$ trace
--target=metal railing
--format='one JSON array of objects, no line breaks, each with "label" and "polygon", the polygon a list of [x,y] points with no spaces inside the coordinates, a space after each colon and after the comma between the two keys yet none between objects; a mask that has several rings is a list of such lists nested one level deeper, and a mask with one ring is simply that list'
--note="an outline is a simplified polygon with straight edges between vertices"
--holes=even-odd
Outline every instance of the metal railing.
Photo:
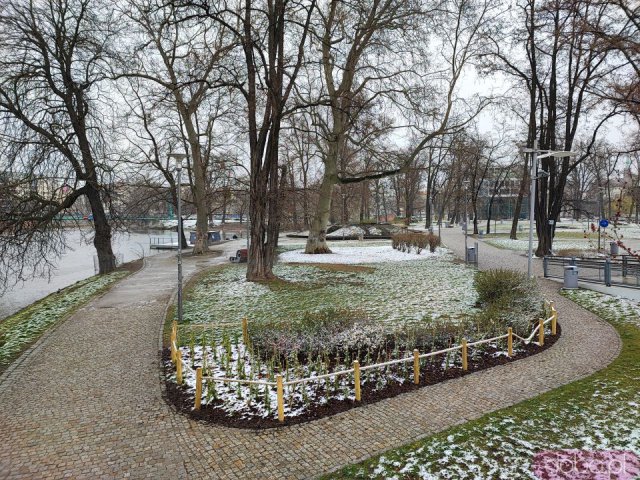
[{"label": "metal railing", "polygon": [[578,280],[583,282],[598,283],[608,286],[614,285],[631,288],[640,288],[640,261],[637,257],[629,255],[618,255],[614,257],[599,259],[587,259],[572,257],[557,257],[545,256],[543,261],[544,277],[564,279],[564,270],[566,266],[574,266],[578,268]]}]

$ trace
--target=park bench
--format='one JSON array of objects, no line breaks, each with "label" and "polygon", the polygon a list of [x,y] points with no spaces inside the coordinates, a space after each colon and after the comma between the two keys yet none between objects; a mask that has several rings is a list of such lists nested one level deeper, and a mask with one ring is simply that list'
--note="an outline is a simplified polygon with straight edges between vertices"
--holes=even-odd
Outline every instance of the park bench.
[{"label": "park bench", "polygon": [[236,251],[236,256],[234,257],[230,257],[230,261],[234,263],[247,263],[248,251],[247,249],[240,249]]}]

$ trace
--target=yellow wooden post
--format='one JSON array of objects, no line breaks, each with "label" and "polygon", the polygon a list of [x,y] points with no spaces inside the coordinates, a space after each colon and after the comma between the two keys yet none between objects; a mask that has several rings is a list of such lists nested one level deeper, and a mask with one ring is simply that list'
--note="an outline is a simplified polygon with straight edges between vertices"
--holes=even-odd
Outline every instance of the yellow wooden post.
[{"label": "yellow wooden post", "polygon": [[543,319],[539,319],[539,345],[542,346],[544,345],[544,321]]},{"label": "yellow wooden post", "polygon": [[176,359],[176,378],[178,385],[182,385],[183,381],[182,368],[182,360],[179,354],[179,352]]},{"label": "yellow wooden post", "polygon": [[462,343],[462,367],[464,371],[468,370],[467,347],[467,340],[463,338]]},{"label": "yellow wooden post", "polygon": [[284,397],[283,378],[281,374],[276,375],[277,387],[277,399],[278,419],[280,422],[284,422]]},{"label": "yellow wooden post", "polygon": [[242,329],[243,341],[245,345],[249,345],[248,325],[248,321],[246,317],[245,316],[242,320]]},{"label": "yellow wooden post", "polygon": [[175,320],[172,323],[171,336],[170,334],[171,350],[171,358],[174,363],[176,363],[178,358],[177,345],[177,324]]},{"label": "yellow wooden post", "polygon": [[202,368],[200,367],[196,369],[196,378],[195,401],[195,405],[194,403],[195,410],[200,410],[201,406],[202,390]]},{"label": "yellow wooden post", "polygon": [[359,362],[360,361],[356,360],[353,363],[354,373],[355,393],[355,397],[356,401],[361,401],[361,390],[360,367]]},{"label": "yellow wooden post", "polygon": [[554,334],[554,337],[557,333],[557,312],[555,308],[553,306],[552,308],[552,313],[551,332],[553,336]]},{"label": "yellow wooden post", "polygon": [[414,384],[418,385],[420,380],[419,381],[420,373],[420,365],[419,352],[416,348],[413,351],[413,360],[414,380]]},{"label": "yellow wooden post", "polygon": [[513,332],[512,327],[508,327],[508,356],[511,357],[513,356]]}]

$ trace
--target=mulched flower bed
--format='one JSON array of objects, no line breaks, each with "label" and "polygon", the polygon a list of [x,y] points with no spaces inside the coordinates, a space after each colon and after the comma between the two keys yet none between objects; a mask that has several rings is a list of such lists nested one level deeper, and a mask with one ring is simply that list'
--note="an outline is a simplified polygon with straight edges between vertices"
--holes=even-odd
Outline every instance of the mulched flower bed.
[{"label": "mulched flower bed", "polygon": [[194,394],[185,387],[179,387],[168,378],[174,373],[169,359],[170,353],[168,348],[162,352],[163,362],[165,366],[165,399],[180,412],[186,414],[192,418],[203,422],[237,428],[254,429],[274,428],[308,422],[339,413],[363,405],[371,404],[407,392],[496,366],[503,365],[541,352],[554,345],[561,335],[561,327],[558,323],[556,336],[547,336],[543,347],[533,344],[525,345],[518,343],[519,351],[511,358],[502,355],[493,357],[493,353],[505,351],[504,349],[488,348],[480,355],[473,357],[470,348],[469,367],[467,373],[458,367],[443,369],[438,361],[421,368],[420,384],[416,385],[411,382],[400,384],[390,384],[381,389],[374,389],[366,384],[362,386],[362,401],[330,399],[325,405],[313,405],[304,414],[287,418],[282,423],[273,418],[246,418],[231,415],[217,408],[215,402],[207,405],[203,405],[200,411],[194,411]]}]

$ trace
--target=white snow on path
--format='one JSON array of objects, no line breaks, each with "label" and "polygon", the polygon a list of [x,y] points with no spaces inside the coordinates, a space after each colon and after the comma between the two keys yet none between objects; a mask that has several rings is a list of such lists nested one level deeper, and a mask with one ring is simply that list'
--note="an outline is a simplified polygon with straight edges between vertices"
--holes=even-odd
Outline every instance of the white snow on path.
[{"label": "white snow on path", "polygon": [[418,256],[413,249],[411,253],[402,252],[394,249],[390,246],[387,245],[383,246],[357,247],[331,247],[333,253],[327,254],[305,254],[303,249],[296,250],[280,253],[279,260],[284,263],[318,263],[341,264],[363,264],[423,260],[427,258],[441,257],[450,252],[443,248],[438,248],[435,253],[430,253],[428,249],[423,250]]}]

